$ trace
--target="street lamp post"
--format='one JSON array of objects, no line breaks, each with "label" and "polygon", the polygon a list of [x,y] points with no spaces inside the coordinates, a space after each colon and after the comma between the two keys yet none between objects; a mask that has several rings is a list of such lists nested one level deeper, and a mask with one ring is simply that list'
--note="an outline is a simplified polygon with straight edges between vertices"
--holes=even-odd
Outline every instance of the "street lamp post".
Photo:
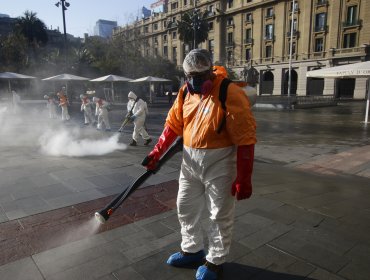
[{"label": "street lamp post", "polygon": [[67,39],[66,28],[65,13],[65,9],[66,11],[68,6],[69,8],[70,4],[65,0],[61,0],[56,3],[55,4],[58,8],[60,4],[62,8],[63,25],[64,31],[64,44],[65,62],[65,67],[67,70]]},{"label": "street lamp post", "polygon": [[288,104],[289,110],[291,105],[290,103],[291,89],[291,81],[292,63],[292,55],[293,49],[292,51],[293,44],[293,40],[294,24],[294,20],[295,4],[295,0],[292,1],[291,15],[291,19],[290,34],[290,41],[289,60],[289,68],[288,87]]}]

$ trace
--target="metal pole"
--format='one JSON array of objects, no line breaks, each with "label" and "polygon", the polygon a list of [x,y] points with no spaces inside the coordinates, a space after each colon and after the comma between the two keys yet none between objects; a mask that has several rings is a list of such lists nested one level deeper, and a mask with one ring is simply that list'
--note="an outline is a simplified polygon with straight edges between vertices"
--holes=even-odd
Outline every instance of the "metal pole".
[{"label": "metal pole", "polygon": [[63,25],[64,31],[64,44],[65,60],[65,69],[67,69],[67,40],[66,29],[65,14],[65,10],[67,9],[65,5],[65,0],[61,0],[62,6]]},{"label": "metal pole", "polygon": [[294,24],[295,0],[293,0],[292,4],[291,15],[291,20],[290,37],[290,41],[289,60],[289,66],[288,89],[288,107],[290,110],[290,104],[291,86],[291,81],[292,63],[292,52],[293,40]]},{"label": "metal pole", "polygon": [[194,0],[194,7],[193,22],[193,33],[194,31],[193,38],[194,36],[193,49],[197,48],[196,47],[196,17],[197,13],[196,8],[196,4],[197,0]]},{"label": "metal pole", "polygon": [[368,87],[367,99],[366,106],[365,121],[364,121],[366,125],[368,122],[369,107],[370,99],[370,77],[367,81]]}]

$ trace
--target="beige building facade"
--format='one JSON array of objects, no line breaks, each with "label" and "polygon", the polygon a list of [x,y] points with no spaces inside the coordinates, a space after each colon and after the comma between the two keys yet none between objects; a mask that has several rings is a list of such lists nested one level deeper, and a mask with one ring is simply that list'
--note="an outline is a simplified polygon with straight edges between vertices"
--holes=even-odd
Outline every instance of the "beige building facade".
[{"label": "beige building facade", "polygon": [[113,36],[121,36],[129,40],[140,40],[139,47],[145,56],[161,56],[169,59],[180,67],[184,58],[190,47],[180,40],[177,28],[177,21],[181,21],[182,14],[197,9],[208,12],[207,20],[209,24],[208,40],[198,46],[211,51],[214,61],[230,67],[243,79],[243,69],[252,66],[260,73],[258,88],[259,95],[288,95],[289,71],[291,75],[291,85],[290,94],[299,96],[322,95],[334,95],[339,98],[364,99],[366,94],[366,79],[339,79],[335,80],[306,78],[306,72],[316,69],[370,60],[370,0],[295,0],[293,5],[293,0],[199,0],[195,3],[191,0],[164,0],[164,13],[158,13],[127,26],[117,28],[114,32]]}]

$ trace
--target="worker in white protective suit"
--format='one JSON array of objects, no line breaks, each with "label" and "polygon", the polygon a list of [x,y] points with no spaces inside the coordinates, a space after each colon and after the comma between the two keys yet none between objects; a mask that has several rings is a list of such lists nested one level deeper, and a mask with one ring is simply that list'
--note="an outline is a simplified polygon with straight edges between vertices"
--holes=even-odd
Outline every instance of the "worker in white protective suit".
[{"label": "worker in white protective suit", "polygon": [[13,113],[15,114],[19,112],[20,110],[20,105],[19,105],[21,101],[21,99],[18,93],[14,90],[12,90],[12,97]]},{"label": "worker in white protective suit", "polygon": [[93,125],[95,123],[95,119],[92,110],[92,104],[90,100],[86,94],[82,94],[80,95],[81,103],[81,112],[85,113],[84,114],[84,125],[89,125],[89,124]]},{"label": "worker in white protective suit", "polygon": [[65,93],[65,87],[61,87],[63,88],[57,93],[57,95],[59,99],[59,107],[61,107],[62,113],[62,117],[61,115],[62,121],[66,121],[70,120],[69,112],[68,111],[69,101]]},{"label": "worker in white protective suit", "polygon": [[128,95],[127,112],[132,112],[130,117],[130,121],[134,123],[134,129],[132,137],[132,142],[128,145],[132,146],[136,146],[140,136],[142,137],[146,146],[152,141],[152,139],[147,132],[145,128],[145,121],[148,114],[148,110],[147,105],[145,101],[137,97],[133,91],[130,91]]},{"label": "worker in white protective suit", "polygon": [[[211,55],[207,50],[196,49],[189,52],[183,61],[183,69],[187,78],[167,116],[165,127],[155,147],[141,163],[149,170],[155,170],[158,162],[161,157],[178,136],[183,137],[183,155],[177,200],[177,210],[182,234],[181,250],[168,258],[167,264],[178,267],[187,267],[199,264],[196,274],[196,280],[213,280],[220,279],[223,269],[222,265],[225,261],[231,245],[235,200],[248,199],[252,193],[252,176],[254,153],[254,145],[256,141],[256,126],[249,101],[242,88],[231,82],[227,88],[227,96],[224,110],[219,99],[220,88],[223,77],[214,73],[212,69]],[[201,222],[201,218],[204,207],[207,212],[210,224],[207,229],[209,245],[207,254],[204,250]]]},{"label": "worker in white protective suit", "polygon": [[96,110],[95,115],[98,116],[97,130],[101,130],[102,128],[103,122],[105,126],[105,131],[111,131],[111,129],[109,121],[109,116],[108,109],[109,103],[103,99],[102,98],[94,97],[93,96],[93,101],[96,105]]},{"label": "worker in white protective suit", "polygon": [[44,95],[44,99],[48,100],[47,101],[47,106],[49,113],[49,117],[50,119],[54,119],[57,118],[57,106],[58,102],[57,101],[54,97],[46,95]]}]

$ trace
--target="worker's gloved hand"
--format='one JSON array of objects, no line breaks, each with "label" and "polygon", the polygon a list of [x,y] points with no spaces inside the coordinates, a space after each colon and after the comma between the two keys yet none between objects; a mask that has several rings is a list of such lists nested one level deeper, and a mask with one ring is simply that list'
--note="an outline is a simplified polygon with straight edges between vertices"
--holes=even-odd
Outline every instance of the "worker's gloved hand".
[{"label": "worker's gloved hand", "polygon": [[176,139],[177,138],[177,134],[168,126],[166,126],[163,131],[156,145],[155,145],[153,150],[146,156],[142,162],[142,165],[146,167],[149,170],[154,170],[157,168],[157,164],[162,155],[164,154],[171,145]]},{"label": "worker's gloved hand", "polygon": [[250,145],[238,146],[237,151],[237,176],[235,180],[232,185],[232,195],[234,196],[236,195],[237,200],[247,199],[251,196],[252,192],[252,184],[251,180],[253,168],[254,154],[254,144]]}]

